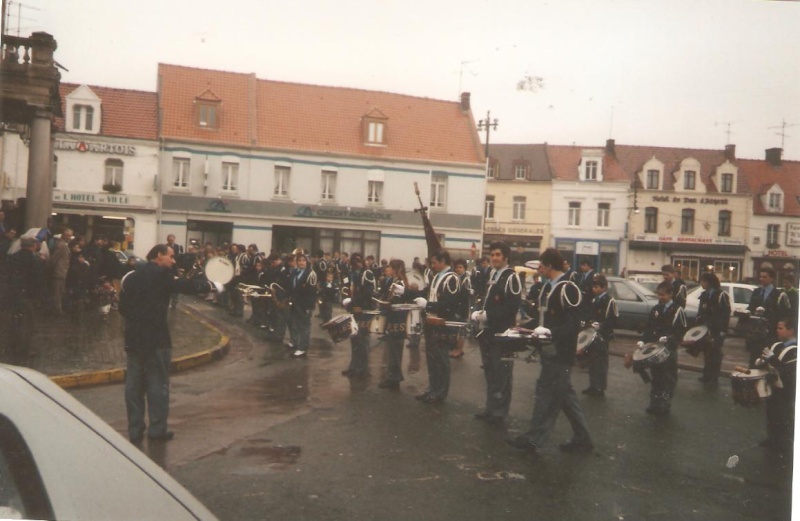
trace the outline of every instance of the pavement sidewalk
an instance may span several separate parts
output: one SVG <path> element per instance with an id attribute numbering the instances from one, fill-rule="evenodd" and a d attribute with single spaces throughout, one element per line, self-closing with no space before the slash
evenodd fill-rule
<path id="1" fill-rule="evenodd" d="M 97 310 L 92 309 L 80 314 L 59 316 L 42 313 L 34 319 L 33 335 L 31 341 L 31 355 L 15 358 L 10 346 L 9 323 L 7 318 L 0 319 L 0 363 L 26 366 L 49 376 L 58 384 L 66 388 L 123 381 L 126 362 L 122 332 L 122 318 L 113 309 L 104 320 Z M 179 305 L 177 309 L 169 309 L 169 319 L 173 346 L 172 359 L 172 371 L 176 372 L 222 358 L 229 350 L 229 338 L 205 321 L 203 317 Z"/>

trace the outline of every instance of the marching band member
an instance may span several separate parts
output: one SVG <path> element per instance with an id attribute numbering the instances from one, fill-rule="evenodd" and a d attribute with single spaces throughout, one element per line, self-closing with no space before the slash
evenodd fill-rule
<path id="1" fill-rule="evenodd" d="M 751 327 L 746 337 L 746 347 L 750 354 L 750 365 L 752 366 L 760 355 L 760 351 L 764 345 L 770 345 L 776 341 L 775 333 L 778 320 L 781 316 L 788 312 L 791 307 L 788 297 L 778 288 L 774 286 L 776 271 L 770 267 L 762 267 L 759 271 L 759 281 L 760 287 L 755 289 L 752 294 L 748 309 L 751 318 L 747 319 L 749 321 L 754 320 L 752 317 L 762 312 L 766 323 L 764 327 Z"/>
<path id="2" fill-rule="evenodd" d="M 541 363 L 542 367 L 536 388 L 536 398 L 530 428 L 524 434 L 505 440 L 510 446 L 534 452 L 544 443 L 555 425 L 559 413 L 563 410 L 572 427 L 573 435 L 571 440 L 558 446 L 561 450 L 567 452 L 590 451 L 593 447 L 587 423 L 570 380 L 576 354 L 577 338 L 579 332 L 581 293 L 577 285 L 570 281 L 563 271 L 564 261 L 559 251 L 554 248 L 549 248 L 540 255 L 540 273 L 550 281 L 543 289 L 539 298 L 541 323 L 534 331 L 538 336 L 550 336 L 553 344 L 542 348 Z"/>
<path id="3" fill-rule="evenodd" d="M 319 300 L 319 317 L 322 323 L 330 321 L 332 317 L 333 304 L 337 301 L 339 291 L 339 287 L 335 280 L 335 275 L 333 269 L 329 268 L 328 270 L 323 272 L 324 279 L 320 284 L 318 302 Z"/>
<path id="4" fill-rule="evenodd" d="M 582 293 L 582 304 L 585 318 L 588 319 L 592 313 L 593 295 L 593 280 L 596 273 L 592 268 L 592 262 L 585 258 L 579 262 L 579 270 L 574 281 L 579 287 Z"/>
<path id="5" fill-rule="evenodd" d="M 683 309 L 674 300 L 674 285 L 669 281 L 665 280 L 658 285 L 656 291 L 659 303 L 654 306 L 649 315 L 648 322 L 648 327 L 637 346 L 642 347 L 647 342 L 660 342 L 666 345 L 669 350 L 669 357 L 663 362 L 651 368 L 652 377 L 650 397 L 650 405 L 646 408 L 647 413 L 658 415 L 666 415 L 670 413 L 671 402 L 678 379 L 678 360 L 677 347 L 687 329 L 686 319 Z"/>
<path id="6" fill-rule="evenodd" d="M 414 301 L 430 315 L 426 319 L 425 333 L 426 347 L 426 357 L 429 379 L 428 389 L 415 398 L 426 403 L 436 403 L 444 401 L 448 395 L 450 382 L 450 361 L 449 352 L 455 345 L 457 335 L 448 334 L 444 321 L 454 321 L 460 305 L 460 285 L 458 276 L 452 271 L 450 253 L 446 250 L 441 250 L 430 257 L 431 270 L 434 275 L 428 291 L 428 299 L 419 297 Z"/>
<path id="7" fill-rule="evenodd" d="M 316 303 L 317 289 L 317 277 L 304 253 L 300 252 L 295 255 L 297 268 L 291 279 L 290 294 L 289 327 L 291 343 L 296 349 L 292 356 L 296 358 L 306 356 L 310 342 L 311 316 Z"/>
<path id="8" fill-rule="evenodd" d="M 386 312 L 386 322 L 385 339 L 387 343 L 388 361 L 388 377 L 377 385 L 381 388 L 395 390 L 399 389 L 400 382 L 404 380 L 402 369 L 402 361 L 404 342 L 407 332 L 406 328 L 408 311 L 394 311 L 390 309 L 391 304 L 397 304 L 407 302 L 412 302 L 414 297 L 420 293 L 409 288 L 404 262 L 398 259 L 392 259 L 384 269 L 384 284 L 381 290 L 381 299 L 389 303 L 389 308 Z"/>
<path id="9" fill-rule="evenodd" d="M 661 267 L 662 276 L 665 281 L 670 283 L 673 289 L 673 302 L 678 306 L 685 309 L 687 292 L 687 288 L 685 282 L 680 277 L 677 269 L 673 266 L 668 264 Z"/>
<path id="10" fill-rule="evenodd" d="M 375 304 L 373 297 L 376 293 L 377 288 L 374 274 L 370 270 L 365 268 L 364 260 L 361 254 L 353 253 L 350 258 L 352 269 L 349 277 L 351 286 L 351 297 L 344 299 L 342 303 L 346 310 L 352 313 L 358 325 L 358 331 L 356 335 L 351 336 L 351 360 L 348 369 L 342 371 L 342 375 L 352 378 L 365 378 L 368 373 L 368 353 L 371 316 L 361 312 L 374 309 Z"/>
<path id="11" fill-rule="evenodd" d="M 516 316 L 520 304 L 522 288 L 520 279 L 508 263 L 510 255 L 510 246 L 503 242 L 495 242 L 490 245 L 490 260 L 493 269 L 489 279 L 482 309 L 472 313 L 471 319 L 482 327 L 478 337 L 486 385 L 486 405 L 483 412 L 475 414 L 475 418 L 491 424 L 500 424 L 507 418 L 512 395 L 513 362 L 503 359 L 504 354 L 498 345 L 494 335 L 516 326 Z"/>
<path id="12" fill-rule="evenodd" d="M 606 277 L 601 274 L 595 274 L 592 280 L 592 290 L 593 298 L 590 309 L 590 317 L 591 325 L 598 331 L 598 337 L 589 349 L 588 357 L 589 387 L 581 392 L 591 396 L 603 396 L 607 386 L 607 381 L 609 358 L 609 343 L 613 336 L 618 314 L 616 302 L 607 292 L 608 284 Z"/>
<path id="13" fill-rule="evenodd" d="M 466 322 L 470 319 L 470 297 L 473 292 L 471 284 L 471 278 L 466 268 L 466 260 L 460 259 L 455 261 L 453 267 L 454 271 L 459 278 L 461 295 L 461 305 L 457 312 L 457 316 L 456 320 Z M 449 356 L 452 358 L 461 358 L 464 354 L 463 346 L 465 341 L 465 335 L 459 335 L 456 344 L 455 348 L 450 351 Z"/>
<path id="14" fill-rule="evenodd" d="M 704 384 L 717 385 L 723 357 L 722 350 L 725 333 L 729 326 L 731 307 L 730 300 L 727 292 L 721 289 L 720 281 L 714 273 L 705 272 L 700 277 L 700 283 L 704 291 L 699 297 L 698 314 L 696 318 L 696 325 L 704 325 L 709 328 L 710 340 L 707 344 L 704 351 L 704 363 L 703 374 L 698 380 Z"/>
<path id="15" fill-rule="evenodd" d="M 797 317 L 787 317 L 778 321 L 776 332 L 778 341 L 763 349 L 759 362 L 777 373 L 772 384 L 772 394 L 766 399 L 766 418 L 767 438 L 760 442 L 760 446 L 772 449 L 784 453 L 789 453 L 793 447 L 796 385 L 797 347 Z"/>
<path id="16" fill-rule="evenodd" d="M 420 284 L 409 283 L 411 289 L 415 290 L 419 294 L 425 294 L 426 291 L 429 284 L 429 281 L 426 276 L 426 268 L 421 263 L 417 262 L 413 265 L 412 270 L 419 276 L 414 278 L 424 281 Z M 418 349 L 419 347 L 422 335 L 419 331 L 408 331 L 408 343 L 407 347 L 410 349 Z M 423 287 L 418 287 L 420 285 Z"/>

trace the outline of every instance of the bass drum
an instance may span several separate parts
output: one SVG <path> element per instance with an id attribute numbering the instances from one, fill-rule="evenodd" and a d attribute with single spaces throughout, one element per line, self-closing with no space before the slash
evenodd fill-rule
<path id="1" fill-rule="evenodd" d="M 218 256 L 210 258 L 205 264 L 204 271 L 208 280 L 212 282 L 224 285 L 232 280 L 234 273 L 234 267 L 232 262 L 225 257 Z"/>

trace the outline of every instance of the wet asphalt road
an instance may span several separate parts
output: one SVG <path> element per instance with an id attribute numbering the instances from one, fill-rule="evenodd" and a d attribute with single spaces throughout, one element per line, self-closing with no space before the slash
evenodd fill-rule
<path id="1" fill-rule="evenodd" d="M 789 520 L 791 462 L 756 446 L 765 434 L 763 407 L 747 409 L 734 405 L 727 380 L 715 390 L 703 389 L 694 372 L 682 371 L 671 417 L 657 419 L 644 413 L 649 388 L 612 356 L 607 395 L 601 398 L 580 397 L 597 448 L 590 454 L 562 454 L 556 445 L 570 437 L 569 423 L 561 415 L 549 443 L 534 455 L 506 447 L 504 438 L 527 429 L 539 365 L 516 362 L 511 417 L 505 426 L 493 427 L 472 419 L 483 403 L 485 390 L 477 347 L 469 346 L 464 359 L 454 361 L 450 398 L 445 404 L 426 405 L 412 399 L 427 383 L 423 355 L 407 349 L 403 360 L 406 379 L 398 393 L 376 388 L 386 358 L 381 345 L 370 350 L 372 376 L 366 381 L 350 381 L 339 374 L 349 361 L 349 342 L 335 346 L 315 327 L 308 360 L 292 360 L 284 347 L 260 341 L 259 332 L 231 321 L 218 310 L 191 304 L 232 336 L 230 355 L 222 362 L 173 377 L 171 423 L 177 439 L 143 449 L 222 519 L 340 520 L 452 520 L 519 519 L 599 520 Z M 74 395 L 121 432 L 126 428 L 121 385 L 75 391 Z M 588 374 L 576 369 L 572 382 L 577 391 L 587 387 Z M 738 456 L 738 465 L 728 468 L 729 457 Z"/>

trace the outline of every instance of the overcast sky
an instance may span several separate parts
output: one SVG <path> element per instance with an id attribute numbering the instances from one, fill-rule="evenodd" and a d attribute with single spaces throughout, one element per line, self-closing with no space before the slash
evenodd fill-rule
<path id="1" fill-rule="evenodd" d="M 787 121 L 785 158 L 800 159 L 800 2 L 753 0 L 521 0 L 517 1 L 437 0 L 420 1 L 294 0 L 173 0 L 122 2 L 103 0 L 22 0 L 22 16 L 17 23 L 17 0 L 10 7 L 9 33 L 45 30 L 58 40 L 57 60 L 70 70 L 63 73 L 63 81 L 155 91 L 158 62 L 257 74 L 258 78 L 389 91 L 433 98 L 457 100 L 460 90 L 471 91 L 475 118 L 484 118 L 488 109 L 500 122 L 491 142 L 602 145 L 609 136 L 622 144 L 716 148 L 725 146 L 728 121 L 739 157 L 763 158 L 764 149 L 781 145 L 780 124 Z M 535 90 L 518 90 L 518 83 L 526 77 L 542 77 L 542 86 Z"/>

